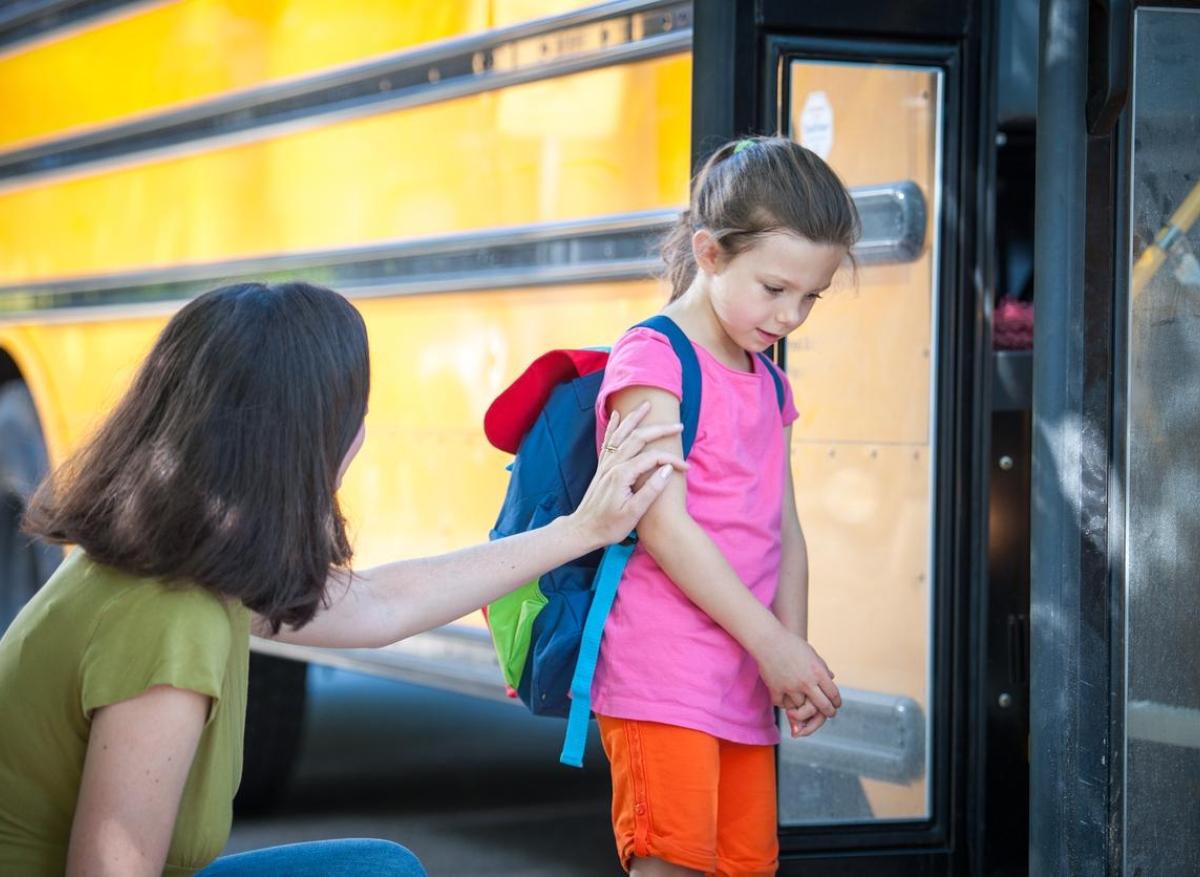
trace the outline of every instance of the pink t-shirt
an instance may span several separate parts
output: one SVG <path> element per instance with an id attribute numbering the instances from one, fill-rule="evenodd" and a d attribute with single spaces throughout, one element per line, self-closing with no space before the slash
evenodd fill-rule
<path id="1" fill-rule="evenodd" d="M 680 590 L 640 544 L 631 556 L 606 625 L 592 691 L 592 709 L 606 716 L 659 722 L 700 730 L 731 742 L 771 745 L 779 741 L 768 691 L 750 654 Z M 701 405 L 695 442 L 688 457 L 687 504 L 689 513 L 715 543 L 745 585 L 765 606 L 772 604 L 778 585 L 781 546 L 780 523 L 788 457 L 783 428 L 798 417 L 786 377 L 782 418 L 773 381 L 756 356 L 753 373 L 729 368 L 698 344 L 694 344 L 701 373 Z M 667 338 L 652 330 L 638 327 L 625 334 L 613 348 L 596 405 L 598 446 L 608 423 L 607 400 L 614 392 L 633 386 L 656 387 L 681 396 L 681 365 Z"/>

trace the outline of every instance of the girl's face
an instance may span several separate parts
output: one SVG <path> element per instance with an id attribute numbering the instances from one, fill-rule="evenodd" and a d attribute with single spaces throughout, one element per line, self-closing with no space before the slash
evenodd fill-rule
<path id="1" fill-rule="evenodd" d="M 787 232 L 770 233 L 758 239 L 752 247 L 730 258 L 706 230 L 700 230 L 692 240 L 698 266 L 706 276 L 712 307 L 726 334 L 739 347 L 751 353 L 764 351 L 804 323 L 821 293 L 829 287 L 834 274 L 847 255 L 846 249 L 840 245 L 820 244 Z"/>
<path id="2" fill-rule="evenodd" d="M 365 421 L 359 428 L 339 467 L 335 488 L 340 488 L 344 475 L 355 457 L 361 448 L 365 438 Z"/>

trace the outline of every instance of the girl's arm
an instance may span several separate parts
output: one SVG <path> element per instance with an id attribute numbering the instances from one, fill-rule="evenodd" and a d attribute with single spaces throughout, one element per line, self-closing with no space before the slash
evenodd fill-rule
<path id="1" fill-rule="evenodd" d="M 775 614 L 786 629 L 802 638 L 807 640 L 808 614 L 808 563 L 807 546 L 796 508 L 792 470 L 788 464 L 781 513 L 781 555 L 779 585 L 773 606 Z M 787 426 L 785 433 L 785 447 L 791 448 L 792 426 Z"/>
<path id="2" fill-rule="evenodd" d="M 93 714 L 79 792 L 69 842 L 66 873 L 69 877 L 137 877 L 162 874 L 170 844 L 180 800 L 212 699 L 199 693 L 163 685 L 152 687 L 135 698 L 98 709 Z"/>
<path id="3" fill-rule="evenodd" d="M 647 411 L 631 410 L 623 423 L 611 424 L 604 442 L 618 446 L 620 450 L 602 455 L 596 476 L 577 510 L 539 529 L 437 556 L 400 561 L 330 579 L 330 602 L 309 624 L 298 630 L 283 628 L 271 638 L 289 643 L 330 647 L 379 647 L 460 618 L 557 566 L 626 537 L 665 487 L 672 466 L 686 468 L 679 454 L 660 449 L 646 450 L 647 444 L 681 432 L 678 422 L 637 428 Z M 257 634 L 271 636 L 261 618 L 255 624 Z M 635 492 L 633 484 L 646 475 L 644 486 Z"/>
<path id="4" fill-rule="evenodd" d="M 667 575 L 701 609 L 729 633 L 757 660 L 775 705 L 809 700 L 827 716 L 833 716 L 842 700 L 822 660 L 801 637 L 788 630 L 772 612 L 751 593 L 704 530 L 688 514 L 686 504 L 686 479 L 671 476 L 659 502 L 651 508 L 638 526 L 639 540 Z M 615 416 L 649 403 L 648 423 L 679 421 L 679 402 L 669 391 L 637 385 L 615 393 L 610 401 Z M 682 454 L 681 438 L 676 433 L 651 444 L 673 454 Z"/>
<path id="5" fill-rule="evenodd" d="M 796 508 L 792 470 L 788 464 L 781 514 L 781 555 L 779 585 L 773 607 L 775 614 L 786 629 L 807 642 L 808 635 L 808 563 L 807 546 Z M 793 737 L 809 736 L 824 724 L 826 717 L 812 702 L 793 701 L 784 705 Z M 792 426 L 787 426 L 785 438 L 786 447 L 791 448 Z M 824 664 L 831 680 L 835 676 Z"/>

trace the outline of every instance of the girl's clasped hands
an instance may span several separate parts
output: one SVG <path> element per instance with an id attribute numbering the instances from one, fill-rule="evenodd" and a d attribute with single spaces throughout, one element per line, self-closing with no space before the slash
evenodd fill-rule
<path id="1" fill-rule="evenodd" d="M 841 695 L 833 680 L 835 675 L 821 657 L 804 638 L 781 627 L 778 632 L 765 646 L 758 656 L 760 673 L 771 694 L 772 703 L 785 711 L 793 737 L 806 737 L 820 729 L 827 719 L 833 718 L 842 705 Z"/>

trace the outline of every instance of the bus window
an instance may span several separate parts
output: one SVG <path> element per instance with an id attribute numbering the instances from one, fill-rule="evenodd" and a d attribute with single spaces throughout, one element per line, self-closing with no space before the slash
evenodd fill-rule
<path id="1" fill-rule="evenodd" d="M 912 67 L 792 61 L 786 69 L 782 99 L 790 135 L 825 158 L 851 188 L 873 187 L 893 208 L 880 213 L 858 200 L 866 239 L 891 241 L 886 254 L 876 246 L 858 247 L 859 272 L 834 285 L 803 330 L 789 341 L 786 361 L 802 412 L 793 432 L 793 464 L 799 509 L 810 549 L 810 635 L 851 695 L 839 717 L 809 739 L 785 739 L 780 749 L 780 824 L 786 826 L 837 822 L 926 818 L 930 811 L 926 768 L 930 736 L 932 573 L 931 487 L 936 451 L 932 441 L 938 241 L 941 71 Z"/>

